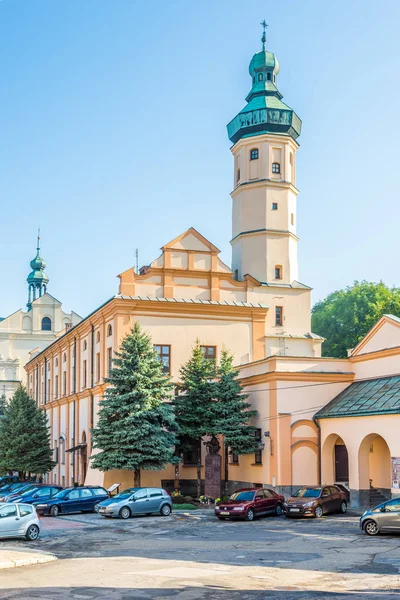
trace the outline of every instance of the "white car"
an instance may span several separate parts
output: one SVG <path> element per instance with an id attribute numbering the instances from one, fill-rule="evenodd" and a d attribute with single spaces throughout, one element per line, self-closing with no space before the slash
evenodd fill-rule
<path id="1" fill-rule="evenodd" d="M 40 532 L 40 522 L 35 507 L 29 504 L 0 503 L 0 538 L 25 537 L 29 542 L 38 539 Z"/>

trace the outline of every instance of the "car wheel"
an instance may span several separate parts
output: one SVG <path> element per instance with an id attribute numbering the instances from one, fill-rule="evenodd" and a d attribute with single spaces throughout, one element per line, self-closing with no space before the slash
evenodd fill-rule
<path id="1" fill-rule="evenodd" d="M 171 508 L 169 504 L 164 504 L 161 508 L 160 512 L 162 516 L 169 516 L 171 513 Z"/>
<path id="2" fill-rule="evenodd" d="M 379 529 L 378 525 L 375 521 L 371 520 L 365 523 L 364 528 L 365 533 L 366 533 L 371 536 L 375 536 L 375 535 L 379 534 Z"/>
<path id="3" fill-rule="evenodd" d="M 277 516 L 281 516 L 283 512 L 283 508 L 281 504 L 277 504 L 275 508 L 275 515 Z"/>
<path id="4" fill-rule="evenodd" d="M 38 526 L 36 525 L 30 525 L 28 529 L 25 536 L 28 541 L 34 541 L 37 539 L 38 539 L 40 531 Z"/>
<path id="5" fill-rule="evenodd" d="M 315 517 L 317 518 L 321 518 L 323 515 L 323 509 L 321 505 L 318 505 L 315 509 Z"/>
<path id="6" fill-rule="evenodd" d="M 52 517 L 56 517 L 58 516 L 60 511 L 58 506 L 56 505 L 55 505 L 50 508 L 50 514 Z"/>
<path id="7" fill-rule="evenodd" d="M 119 512 L 119 517 L 125 520 L 130 518 L 131 514 L 129 507 L 122 507 Z"/>
<path id="8" fill-rule="evenodd" d="M 347 505 L 346 501 L 342 501 L 340 505 L 340 511 L 343 515 L 344 514 L 347 512 Z"/>
<path id="9" fill-rule="evenodd" d="M 96 504 L 95 504 L 93 508 L 93 512 L 98 513 L 99 511 L 99 503 L 98 503 Z"/>
<path id="10" fill-rule="evenodd" d="M 248 521 L 253 521 L 254 519 L 254 510 L 251 508 L 249 508 L 246 514 L 245 519 Z"/>

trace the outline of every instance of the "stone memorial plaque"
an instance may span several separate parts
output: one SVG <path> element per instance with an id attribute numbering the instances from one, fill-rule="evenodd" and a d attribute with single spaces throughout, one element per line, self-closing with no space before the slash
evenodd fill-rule
<path id="1" fill-rule="evenodd" d="M 221 491 L 221 456 L 218 454 L 208 454 L 205 458 L 205 495 L 214 499 L 220 497 Z"/>

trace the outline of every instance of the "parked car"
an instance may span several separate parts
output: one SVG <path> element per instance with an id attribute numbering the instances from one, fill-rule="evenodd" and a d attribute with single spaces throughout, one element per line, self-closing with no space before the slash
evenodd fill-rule
<path id="1" fill-rule="evenodd" d="M 129 488 L 114 496 L 100 503 L 98 513 L 106 517 L 114 517 L 127 519 L 134 515 L 144 514 L 149 515 L 155 513 L 159 513 L 163 516 L 167 516 L 171 514 L 172 508 L 172 501 L 169 493 L 161 488 L 137 488 Z"/>
<path id="2" fill-rule="evenodd" d="M 295 494 L 287 500 L 284 505 L 284 512 L 286 517 L 310 516 L 320 518 L 323 514 L 337 512 L 346 513 L 347 509 L 347 505 L 345 493 L 335 485 L 322 487 L 304 487 L 297 490 Z"/>
<path id="3" fill-rule="evenodd" d="M 32 489 L 33 486 L 34 488 L 34 484 L 27 482 L 20 482 L 20 485 L 16 483 L 14 488 L 12 484 L 9 489 L 5 491 L 2 491 L 0 495 L 0 502 L 4 502 L 8 500 L 11 496 L 15 496 L 19 495 L 22 491 L 27 491 L 28 489 Z"/>
<path id="4" fill-rule="evenodd" d="M 400 498 L 396 498 L 385 502 L 375 507 L 364 512 L 360 519 L 360 527 L 367 535 L 374 536 L 380 533 L 400 533 Z"/>
<path id="5" fill-rule="evenodd" d="M 35 509 L 31 504 L 8 504 L 0 503 L 0 537 L 25 537 L 27 540 L 32 541 L 36 540 L 40 534 L 40 522 Z"/>
<path id="6" fill-rule="evenodd" d="M 33 502 L 38 514 L 49 515 L 55 517 L 61 514 L 80 512 L 98 512 L 98 507 L 101 502 L 109 497 L 108 493 L 104 488 L 97 486 L 85 486 L 77 488 L 67 488 L 60 491 L 49 500 L 45 502 L 39 501 Z"/>
<path id="7" fill-rule="evenodd" d="M 18 482 L 20 477 L 16 476 L 5 475 L 0 477 L 0 488 L 1 488 L 6 485 Z"/>
<path id="8" fill-rule="evenodd" d="M 8 498 L 7 502 L 18 502 L 31 503 L 42 502 L 51 499 L 57 493 L 63 489 L 62 486 L 54 485 L 46 485 L 44 484 L 40 486 L 35 486 L 22 491 L 20 494 L 15 496 L 13 495 Z"/>
<path id="9" fill-rule="evenodd" d="M 243 519 L 249 521 L 253 521 L 255 517 L 268 515 L 269 514 L 281 515 L 283 511 L 284 496 L 278 494 L 273 490 L 266 488 L 247 488 L 238 490 L 231 496 L 229 500 L 223 501 L 216 505 L 215 510 L 216 516 L 221 520 L 228 518 Z"/>
<path id="10" fill-rule="evenodd" d="M 1 497 L 5 494 L 10 492 L 19 488 L 27 485 L 27 482 L 15 482 L 17 483 L 12 483 L 5 485 L 0 488 L 0 500 L 1 502 Z"/>

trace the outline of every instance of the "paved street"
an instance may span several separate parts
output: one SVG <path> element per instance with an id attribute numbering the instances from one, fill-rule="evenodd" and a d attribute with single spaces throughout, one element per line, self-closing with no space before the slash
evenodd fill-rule
<path id="1" fill-rule="evenodd" d="M 175 514 L 170 518 L 154 517 L 135 518 L 128 521 L 108 520 L 93 514 L 42 519 L 43 531 L 41 540 L 33 544 L 13 540 L 0 543 L 0 548 L 40 549 L 57 555 L 59 560 L 47 564 L 16 568 L 0 572 L 0 598 L 9 600 L 36 598 L 47 600 L 72 599 L 89 600 L 96 599 L 123 600 L 175 598 L 179 600 L 223 600 L 276 598 L 282 600 L 354 598 L 400 598 L 400 537 L 388 536 L 369 538 L 358 530 L 358 517 L 333 515 L 319 520 L 289 520 L 273 517 L 249 523 L 216 521 L 211 512 L 200 511 L 184 514 Z"/>

